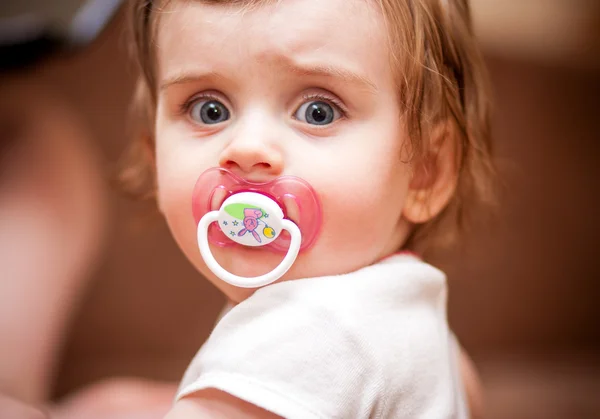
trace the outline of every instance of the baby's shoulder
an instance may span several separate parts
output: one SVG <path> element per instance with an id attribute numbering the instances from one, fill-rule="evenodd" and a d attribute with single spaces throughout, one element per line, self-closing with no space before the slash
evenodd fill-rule
<path id="1" fill-rule="evenodd" d="M 219 325 L 228 331 L 235 330 L 263 330 L 259 335 L 262 339 L 280 340 L 281 335 L 292 341 L 307 340 L 313 346 L 317 335 L 319 344 L 341 347 L 350 347 L 357 353 L 377 354 L 402 351 L 410 344 L 420 346 L 444 336 L 429 336 L 433 332 L 446 330 L 446 287 L 445 276 L 438 270 L 420 261 L 401 257 L 391 261 L 371 266 L 348 274 L 290 281 L 272 285 L 259 290 L 251 297 L 231 310 Z"/>

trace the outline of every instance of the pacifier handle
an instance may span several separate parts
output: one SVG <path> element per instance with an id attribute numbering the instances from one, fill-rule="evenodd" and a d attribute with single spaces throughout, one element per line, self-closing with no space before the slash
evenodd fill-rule
<path id="1" fill-rule="evenodd" d="M 220 210 L 208 212 L 199 221 L 197 231 L 197 239 L 200 252 L 208 268 L 218 277 L 224 281 L 235 286 L 245 288 L 257 288 L 273 283 L 284 275 L 293 264 L 299 252 L 301 243 L 301 231 L 294 222 L 283 218 L 283 213 L 277 204 L 269 198 L 261 194 L 250 192 L 242 192 L 229 197 L 221 206 Z M 214 222 L 218 222 L 219 226 L 227 236 L 237 243 L 248 246 L 263 246 L 275 240 L 283 230 L 288 231 L 291 237 L 290 246 L 284 258 L 276 268 L 265 274 L 254 277 L 246 277 L 235 275 L 223 268 L 215 259 L 210 249 L 208 239 L 208 228 Z M 270 216 L 274 218 L 268 218 L 270 226 L 266 226 L 261 237 L 255 230 L 258 225 L 258 221 Z M 240 228 L 237 232 L 231 229 L 231 225 L 239 226 Z M 252 234 L 246 234 L 250 229 Z M 260 221 L 266 225 L 265 221 Z"/>

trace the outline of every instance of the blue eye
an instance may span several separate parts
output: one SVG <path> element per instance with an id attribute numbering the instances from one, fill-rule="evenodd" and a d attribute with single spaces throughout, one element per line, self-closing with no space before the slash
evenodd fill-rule
<path id="1" fill-rule="evenodd" d="M 295 118 L 303 122 L 313 125 L 328 125 L 340 118 L 341 115 L 338 109 L 324 101 L 310 101 L 301 105 L 295 114 Z"/>
<path id="2" fill-rule="evenodd" d="M 196 122 L 204 124 L 217 124 L 228 120 L 230 116 L 229 111 L 226 106 L 217 100 L 212 99 L 210 100 L 205 100 L 199 101 L 193 104 L 192 105 L 189 112 L 192 119 Z"/>

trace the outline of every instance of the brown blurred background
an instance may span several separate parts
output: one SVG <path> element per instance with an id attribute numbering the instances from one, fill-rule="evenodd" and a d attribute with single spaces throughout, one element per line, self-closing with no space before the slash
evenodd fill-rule
<path id="1" fill-rule="evenodd" d="M 597 241 L 600 236 L 598 185 L 600 170 L 600 2 L 581 0 L 473 0 L 476 25 L 488 62 L 496 98 L 494 121 L 495 146 L 504 186 L 498 215 L 492 221 L 483 218 L 466 240 L 466 248 L 441 255 L 437 261 L 450 275 L 450 317 L 453 328 L 481 370 L 487 393 L 489 418 L 600 418 L 600 263 Z M 54 385 L 56 398 L 91 382 L 114 375 L 129 375 L 178 380 L 192 356 L 207 336 L 224 298 L 195 272 L 180 253 L 160 217 L 149 221 L 150 206 L 128 200 L 106 184 L 108 219 L 103 251 L 72 319 Z M 128 142 L 126 127 L 128 103 L 133 89 L 133 74 L 127 62 L 123 14 L 119 14 L 95 42 L 77 55 L 49 60 L 23 77 L 51 86 L 91 135 L 81 139 L 95 148 L 100 160 L 99 169 L 108 179 Z"/>

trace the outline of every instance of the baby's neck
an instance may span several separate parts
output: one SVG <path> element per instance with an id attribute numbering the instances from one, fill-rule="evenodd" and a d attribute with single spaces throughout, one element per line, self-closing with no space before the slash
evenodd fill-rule
<path id="1" fill-rule="evenodd" d="M 384 257 L 375 262 L 375 264 L 382 262 L 387 259 L 394 256 L 401 255 L 407 255 L 415 257 L 415 258 L 422 259 L 420 255 L 417 253 L 413 251 L 409 250 L 400 250 L 396 252 L 395 252 Z M 235 307 L 240 302 L 237 302 L 230 298 L 226 296 L 226 303 L 225 307 L 229 307 L 230 308 Z"/>

